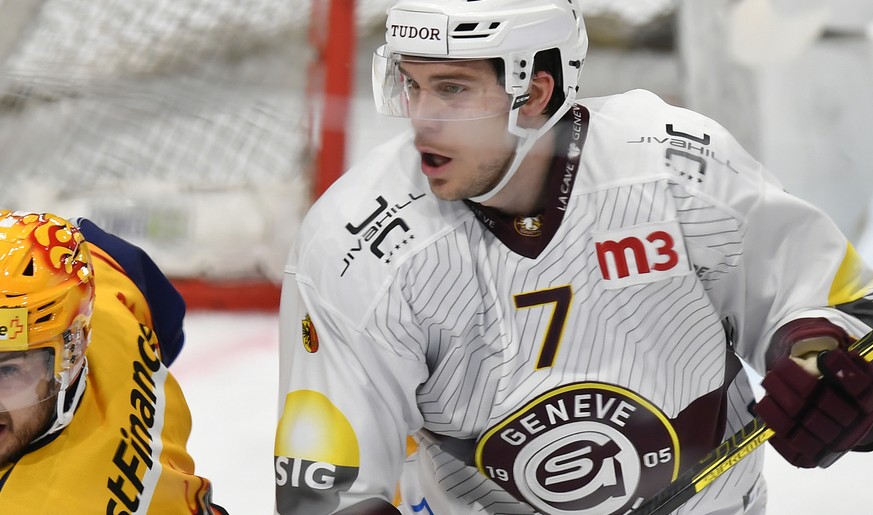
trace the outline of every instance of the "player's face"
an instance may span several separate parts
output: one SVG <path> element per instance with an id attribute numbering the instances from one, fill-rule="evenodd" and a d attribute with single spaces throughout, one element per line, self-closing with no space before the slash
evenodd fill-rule
<path id="1" fill-rule="evenodd" d="M 445 200 L 458 200 L 486 193 L 499 182 L 514 155 L 516 138 L 507 132 L 510 97 L 498 82 L 495 70 L 489 62 L 484 60 L 465 61 L 404 61 L 401 65 L 404 81 L 408 83 L 409 113 L 415 133 L 415 145 L 421 156 L 421 168 L 434 194 Z"/>
<path id="2" fill-rule="evenodd" d="M 45 431 L 54 414 L 56 398 L 55 384 L 51 377 L 53 373 L 53 361 L 47 358 L 48 349 L 41 349 L 37 351 L 19 352 L 0 352 L 0 466 L 16 460 L 28 444 Z"/>
<path id="3" fill-rule="evenodd" d="M 46 430 L 55 410 L 55 398 L 49 398 L 41 403 L 27 408 L 0 413 L 0 467 L 16 460 L 21 456 L 23 449 Z"/>

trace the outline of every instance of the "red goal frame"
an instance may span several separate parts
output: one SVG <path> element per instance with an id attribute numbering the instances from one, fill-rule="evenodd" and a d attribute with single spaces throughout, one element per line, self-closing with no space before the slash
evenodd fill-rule
<path id="1" fill-rule="evenodd" d="M 316 200 L 345 170 L 347 136 L 354 87 L 356 41 L 357 33 L 355 0 L 315 0 L 312 7 L 308 36 L 311 47 L 307 70 L 306 97 L 314 99 L 308 112 L 310 132 L 307 146 L 310 158 L 311 200 Z M 279 308 L 281 285 L 265 279 L 217 281 L 192 278 L 176 278 L 171 281 L 182 295 L 189 310 L 248 311 L 273 311 Z"/>
<path id="2" fill-rule="evenodd" d="M 317 199 L 346 169 L 346 144 L 354 85 L 356 41 L 356 11 L 355 0 L 319 0 L 313 2 L 309 33 L 310 43 L 314 50 L 309 66 L 307 93 L 310 98 L 320 98 L 320 112 L 310 114 L 310 127 L 318 127 L 319 134 L 311 136 L 316 140 L 310 142 L 316 151 L 312 180 L 312 199 Z"/>

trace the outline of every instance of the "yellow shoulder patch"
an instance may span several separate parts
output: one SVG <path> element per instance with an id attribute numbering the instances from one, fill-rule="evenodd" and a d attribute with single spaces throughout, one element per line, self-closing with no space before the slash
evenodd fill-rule
<path id="1" fill-rule="evenodd" d="M 327 462 L 338 466 L 360 467 L 360 453 L 356 435 L 347 418 L 326 396 L 318 392 L 309 390 L 298 390 L 287 394 L 284 409 L 278 427 L 275 445 L 276 456 L 286 456 L 318 462 Z"/>
<path id="2" fill-rule="evenodd" d="M 859 299 L 869 293 L 873 287 L 873 272 L 866 265 L 851 243 L 847 242 L 847 248 L 846 253 L 834 279 L 829 293 L 828 304 L 832 306 L 850 303 Z"/>

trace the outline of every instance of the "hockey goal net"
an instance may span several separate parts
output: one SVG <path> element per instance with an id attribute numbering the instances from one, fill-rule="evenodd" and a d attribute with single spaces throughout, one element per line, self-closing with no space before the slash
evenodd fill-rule
<path id="1" fill-rule="evenodd" d="M 341 157 L 350 146 L 371 146 L 384 137 L 374 127 L 367 58 L 383 32 L 386 10 L 395 0 L 0 0 L 0 169 L 4 187 L 0 189 L 0 208 L 51 211 L 66 217 L 84 217 L 146 249 L 196 307 L 275 307 L 285 258 L 305 210 L 330 177 L 318 179 L 318 154 Z M 323 67 L 344 55 L 321 56 L 335 24 L 330 12 L 344 14 L 344 23 L 354 24 L 359 51 L 344 63 L 355 85 L 357 112 L 338 120 L 324 107 L 336 82 Z M 629 19 L 616 8 L 651 17 L 635 0 L 584 0 L 586 15 L 614 14 Z M 327 140 L 329 124 L 351 127 L 357 141 Z M 675 0 L 650 0 L 661 10 Z M 368 130 L 357 130 L 354 118 L 366 120 Z"/>
<path id="2" fill-rule="evenodd" d="M 0 0 L 0 169 L 5 187 L 0 188 L 0 206 L 7 209 L 46 210 L 70 217 L 83 216 L 145 248 L 173 280 L 198 280 L 212 285 L 239 281 L 277 284 L 287 252 L 302 215 L 312 200 L 312 151 L 317 114 L 307 93 L 313 48 L 309 31 L 314 0 L 146 0 Z M 358 23 L 364 27 L 382 23 L 388 0 L 357 0 Z M 355 9 L 355 2 L 346 0 L 347 8 Z"/>

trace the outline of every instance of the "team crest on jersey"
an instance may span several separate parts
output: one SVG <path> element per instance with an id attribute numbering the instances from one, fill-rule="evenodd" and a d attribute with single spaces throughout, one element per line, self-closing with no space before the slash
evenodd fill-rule
<path id="1" fill-rule="evenodd" d="M 308 312 L 302 321 L 302 339 L 305 350 L 310 353 L 316 353 L 319 347 L 319 339 L 314 325 Z"/>
<path id="2" fill-rule="evenodd" d="M 645 284 L 669 278 L 691 274 L 692 270 L 682 231 L 678 219 L 669 221 L 649 223 L 608 231 L 602 231 L 594 234 L 594 245 L 603 282 L 607 289 L 616 289 L 638 284 Z"/>
<path id="3" fill-rule="evenodd" d="M 488 431 L 477 444 L 476 465 L 480 471 L 515 496 L 531 505 L 539 512 L 561 515 L 600 515 L 624 513 L 672 482 L 678 476 L 679 454 L 678 437 L 668 419 L 659 409 L 635 393 L 614 385 L 599 383 L 574 383 L 545 393 Z"/>
<path id="4" fill-rule="evenodd" d="M 522 236 L 529 237 L 539 237 L 542 233 L 542 216 L 540 215 L 533 217 L 517 217 L 514 221 L 514 226 L 517 233 Z"/>

